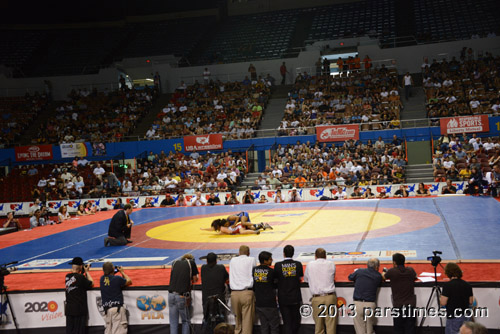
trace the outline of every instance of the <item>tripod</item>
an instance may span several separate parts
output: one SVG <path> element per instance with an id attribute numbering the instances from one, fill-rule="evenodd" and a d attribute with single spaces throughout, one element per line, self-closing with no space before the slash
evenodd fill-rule
<path id="1" fill-rule="evenodd" d="M 440 307 L 440 303 L 441 289 L 438 284 L 437 279 L 437 264 L 436 262 L 435 266 L 433 262 L 434 272 L 434 284 L 430 295 L 425 308 L 427 315 L 430 308 L 433 298 L 435 294 L 436 298 L 438 308 Z M 426 319 L 426 315 L 421 320 L 418 328 L 422 328 L 423 325 Z M 442 319 L 443 318 L 439 317 L 441 327 L 443 327 Z"/>
<path id="2" fill-rule="evenodd" d="M 207 302 L 206 309 L 204 313 L 204 317 L 202 329 L 203 329 L 203 333 L 212 333 L 214 328 L 220 323 L 225 321 L 226 318 L 225 313 L 225 309 L 231 314 L 231 309 L 220 299 L 218 295 L 212 295 L 214 296 L 209 296 Z M 224 308 L 222 310 L 221 306 Z"/>
<path id="3" fill-rule="evenodd" d="M 6 304 L 9 308 L 12 318 L 12 320 L 14 324 L 16 329 L 16 333 L 20 334 L 21 333 L 17 323 L 17 320 L 14 313 L 12 306 L 10 302 L 8 293 L 7 292 L 7 288 L 2 284 L 0 292 L 0 302 L 3 298 L 4 295 L 5 297 L 5 304 L 1 307 L 4 308 L 6 313 L 6 306 L 3 306 Z M 0 316 L 0 325 L 4 324 L 3 323 L 3 316 Z"/>

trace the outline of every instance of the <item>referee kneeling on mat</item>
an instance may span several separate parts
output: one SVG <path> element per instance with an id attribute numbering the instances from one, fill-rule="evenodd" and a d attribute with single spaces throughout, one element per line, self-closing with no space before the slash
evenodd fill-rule
<path id="1" fill-rule="evenodd" d="M 103 270 L 104 274 L 100 279 L 100 286 L 102 302 L 102 305 L 105 311 L 105 334 L 114 333 L 120 334 L 127 333 L 128 325 L 126 310 L 124 306 L 124 301 L 122 289 L 132 284 L 132 282 L 121 266 L 115 268 L 111 262 L 105 262 L 103 265 Z M 121 276 L 115 276 L 115 272 L 120 272 Z"/>

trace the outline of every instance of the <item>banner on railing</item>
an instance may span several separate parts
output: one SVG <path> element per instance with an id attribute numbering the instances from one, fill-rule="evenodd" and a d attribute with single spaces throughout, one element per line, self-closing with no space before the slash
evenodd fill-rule
<path id="1" fill-rule="evenodd" d="M 316 127 L 317 141 L 322 142 L 336 142 L 345 141 L 350 139 L 359 140 L 359 125 L 337 125 L 335 126 L 320 126 Z"/>
<path id="2" fill-rule="evenodd" d="M 48 160 L 53 160 L 53 152 L 52 145 L 30 145 L 32 146 L 27 146 L 15 147 L 15 157 L 16 161 L 27 161 Z"/>
<path id="3" fill-rule="evenodd" d="M 68 143 L 66 144 L 60 144 L 61 156 L 63 158 L 85 157 L 88 155 L 88 151 L 86 146 L 85 143 Z"/>
<path id="4" fill-rule="evenodd" d="M 489 128 L 488 115 L 475 115 L 473 116 L 454 117 L 448 118 L 440 118 L 440 124 L 441 134 L 458 134 L 476 132 L 488 132 Z"/>
<path id="5" fill-rule="evenodd" d="M 189 152 L 196 150 L 196 151 L 217 150 L 223 149 L 223 143 L 222 134 L 211 134 L 207 135 L 187 136 L 184 137 L 184 151 Z"/>

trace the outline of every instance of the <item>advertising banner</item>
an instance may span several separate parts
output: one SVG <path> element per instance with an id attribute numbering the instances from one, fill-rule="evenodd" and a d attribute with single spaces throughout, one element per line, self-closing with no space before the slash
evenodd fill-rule
<path id="1" fill-rule="evenodd" d="M 27 146 L 15 147 L 15 157 L 16 161 L 29 161 L 48 160 L 52 160 L 53 156 L 52 145 L 30 145 L 32 146 Z"/>
<path id="2" fill-rule="evenodd" d="M 88 155 L 88 151 L 86 146 L 85 143 L 68 143 L 66 144 L 60 144 L 61 156 L 63 158 L 85 157 Z"/>
<path id="3" fill-rule="evenodd" d="M 458 134 L 476 132 L 489 132 L 489 123 L 487 115 L 476 115 L 474 116 L 454 117 L 448 118 L 444 118 L 440 119 L 440 124 L 441 134 Z"/>
<path id="4" fill-rule="evenodd" d="M 211 134 L 207 135 L 188 136 L 184 137 L 184 151 L 189 152 L 196 150 L 196 151 L 213 150 L 219 150 L 223 148 L 222 134 Z"/>
<path id="5" fill-rule="evenodd" d="M 317 142 L 339 142 L 348 140 L 352 139 L 355 140 L 359 140 L 359 125 L 338 125 L 334 126 L 320 126 L 316 127 Z"/>

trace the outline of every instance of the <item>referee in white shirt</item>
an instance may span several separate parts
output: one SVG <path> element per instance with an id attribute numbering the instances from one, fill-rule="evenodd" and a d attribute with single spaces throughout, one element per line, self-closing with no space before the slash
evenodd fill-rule
<path id="1" fill-rule="evenodd" d="M 311 303 L 313 310 L 313 316 L 315 323 L 315 334 L 323 333 L 332 334 L 336 334 L 337 312 L 336 310 L 337 300 L 334 281 L 335 267 L 334 261 L 326 260 L 326 251 L 322 247 L 315 250 L 315 261 L 309 262 L 306 267 L 304 281 L 308 282 L 310 291 L 312 295 Z M 326 306 L 326 317 L 319 317 L 320 312 L 325 310 L 322 305 Z"/>
<path id="2" fill-rule="evenodd" d="M 229 266 L 229 282 L 231 290 L 231 305 L 236 318 L 235 334 L 252 334 L 255 311 L 255 297 L 253 289 L 253 277 L 252 270 L 257 264 L 255 257 L 249 257 L 250 251 L 249 247 L 245 245 L 241 245 L 239 249 L 239 256 L 231 259 Z"/>

